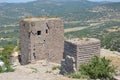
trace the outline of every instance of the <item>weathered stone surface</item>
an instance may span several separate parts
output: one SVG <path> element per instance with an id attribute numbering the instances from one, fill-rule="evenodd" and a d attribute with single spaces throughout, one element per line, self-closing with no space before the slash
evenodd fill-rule
<path id="1" fill-rule="evenodd" d="M 75 62 L 75 61 L 74 57 L 72 57 L 68 55 L 67 55 L 65 59 L 62 60 L 61 65 L 61 74 L 67 74 L 72 73 L 76 71 Z"/>
<path id="2" fill-rule="evenodd" d="M 66 61 L 62 61 L 62 66 L 64 64 L 66 64 L 62 67 L 64 71 L 64 68 L 66 72 L 67 71 L 69 73 L 73 72 L 72 71 L 73 70 L 71 69 L 70 69 L 69 68 L 71 65 L 69 61 L 66 60 L 69 60 L 65 58 L 68 56 L 70 56 L 74 58 L 75 62 L 74 61 L 75 65 L 75 68 L 78 69 L 79 65 L 90 60 L 90 59 L 96 55 L 97 56 L 101 55 L 100 54 L 100 40 L 92 38 L 86 38 L 80 39 L 76 38 L 78 39 L 67 40 L 65 41 L 64 46 L 64 60 Z M 67 68 L 68 69 L 69 69 L 68 71 Z M 69 70 L 71 70 L 70 72 Z"/>
<path id="3" fill-rule="evenodd" d="M 63 57 L 64 43 L 64 32 L 63 23 L 61 19 L 57 18 L 27 18 L 29 19 L 25 19 L 20 22 L 20 35 L 21 51 L 21 64 L 25 64 L 35 62 L 33 61 L 39 60 L 46 59 L 50 61 L 60 63 L 60 61 L 61 61 Z"/>

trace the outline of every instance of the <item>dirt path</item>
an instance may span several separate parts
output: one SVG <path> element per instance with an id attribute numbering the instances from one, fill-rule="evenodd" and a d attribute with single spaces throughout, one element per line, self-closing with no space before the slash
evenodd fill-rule
<path id="1" fill-rule="evenodd" d="M 111 51 L 107 49 L 101 49 L 101 56 L 103 57 L 104 56 L 108 57 L 109 56 L 116 57 L 120 58 L 120 52 L 115 51 Z"/>
<path id="2" fill-rule="evenodd" d="M 78 31 L 83 29 L 88 28 L 87 26 L 85 27 L 76 27 L 72 28 L 64 29 L 64 32 L 69 32 Z"/>

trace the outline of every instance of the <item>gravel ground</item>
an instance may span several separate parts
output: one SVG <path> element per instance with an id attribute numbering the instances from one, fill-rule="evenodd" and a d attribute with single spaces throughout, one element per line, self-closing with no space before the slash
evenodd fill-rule
<path id="1" fill-rule="evenodd" d="M 61 64 L 50 63 L 52 62 L 47 62 L 43 60 L 41 61 L 37 61 L 36 63 L 32 64 L 30 64 L 23 66 L 20 65 L 15 67 L 15 72 L 5 73 L 0 74 L 0 80 L 77 80 L 79 79 L 74 79 L 68 78 L 64 76 L 59 74 L 59 70 L 52 70 L 53 67 L 58 66 Z M 120 54 L 120 53 L 114 51 L 110 51 L 105 49 L 101 49 L 101 56 L 109 57 L 111 59 L 117 64 L 117 66 L 120 66 L 120 65 L 118 65 L 118 61 L 120 60 L 120 56 L 116 55 L 119 54 Z M 119 59 L 119 60 L 117 59 L 118 57 Z M 116 59 L 118 60 L 115 60 Z"/>
<path id="2" fill-rule="evenodd" d="M 33 64 L 31 64 L 24 66 L 18 66 L 15 68 L 15 72 L 5 73 L 0 74 L 0 80 L 76 80 L 78 79 L 73 79 L 65 77 L 64 76 L 59 74 L 59 70 L 53 70 L 51 69 L 55 66 L 57 66 L 60 64 L 50 63 L 49 61 L 49 63 L 45 61 L 39 61 Z"/>
<path id="3" fill-rule="evenodd" d="M 115 51 L 111 51 L 107 49 L 101 49 L 100 55 L 103 57 L 103 56 L 108 57 L 108 56 L 115 57 L 119 57 L 120 59 L 120 52 Z"/>

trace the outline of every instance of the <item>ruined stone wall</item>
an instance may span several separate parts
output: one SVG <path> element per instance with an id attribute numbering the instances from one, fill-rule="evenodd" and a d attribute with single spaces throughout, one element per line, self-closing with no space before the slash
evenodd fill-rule
<path id="1" fill-rule="evenodd" d="M 26 34 L 26 36 L 23 35 L 20 36 L 22 37 L 24 36 L 25 40 L 29 40 L 30 41 L 25 44 L 24 43 L 26 42 L 22 42 L 21 45 L 21 47 L 23 47 L 27 50 L 23 51 L 23 49 L 21 49 L 22 53 L 22 56 L 27 55 L 29 55 L 29 59 L 31 62 L 37 60 L 47 59 L 49 61 L 60 63 L 60 62 L 63 57 L 64 43 L 64 32 L 63 23 L 61 19 L 57 18 L 49 18 L 45 19 L 39 18 L 41 19 L 37 18 L 34 18 L 36 19 L 30 18 L 32 19 L 24 19 L 22 23 L 26 23 L 29 22 L 29 25 L 26 27 L 21 26 L 22 30 L 21 28 L 21 34 Z M 29 28 L 28 31 L 25 29 L 24 28 Z M 28 44 L 29 46 L 29 51 L 27 48 Z M 26 59 L 29 60 L 26 57 L 22 60 Z M 26 38 L 25 37 L 29 36 L 30 37 Z M 21 37 L 21 41 L 23 41 L 23 40 Z"/>
<path id="2" fill-rule="evenodd" d="M 64 60 L 67 56 L 67 55 L 73 57 L 75 60 L 75 64 L 78 64 L 76 63 L 77 61 L 77 45 L 74 44 L 70 42 L 66 41 L 65 40 L 64 47 L 64 52 L 63 56 Z M 78 66 L 76 65 L 75 65 L 76 67 Z"/>
<path id="3" fill-rule="evenodd" d="M 77 51 L 77 45 L 73 44 L 69 42 L 65 41 L 64 46 L 65 46 L 64 49 L 64 53 L 66 53 L 62 55 L 64 55 L 63 57 L 64 59 L 67 55 L 77 58 L 77 53 L 76 55 Z"/>
<path id="4" fill-rule="evenodd" d="M 81 40 L 77 39 L 73 40 L 66 40 L 64 44 L 65 44 L 64 49 L 64 59 L 68 56 L 70 56 L 74 58 L 75 60 L 75 64 L 76 68 L 78 68 L 80 64 L 81 64 L 88 61 L 89 60 L 96 55 L 99 56 L 100 54 L 100 41 L 97 39 L 89 38 L 91 39 L 85 39 Z"/>
<path id="5" fill-rule="evenodd" d="M 91 43 L 85 44 L 77 45 L 77 66 L 78 68 L 80 64 L 86 62 L 96 55 L 96 56 L 100 56 L 100 42 L 99 41 L 95 42 L 97 41 Z"/>
<path id="6" fill-rule="evenodd" d="M 48 26 L 49 26 L 51 30 L 50 29 L 49 35 L 50 35 L 48 39 L 49 41 L 48 43 L 49 47 L 48 45 L 49 51 L 48 50 L 49 54 L 49 60 L 53 62 L 59 62 L 60 63 L 63 57 L 64 47 L 64 31 L 63 22 L 59 19 L 57 20 L 49 20 L 48 22 Z"/>
<path id="7" fill-rule="evenodd" d="M 30 55 L 29 53 L 30 49 L 29 44 L 30 46 L 29 42 L 30 44 L 30 40 L 28 36 L 29 29 L 28 25 L 29 27 L 29 23 L 27 22 L 21 22 L 20 25 L 21 26 L 20 29 L 20 41 L 21 45 L 20 43 L 21 49 L 21 53 L 23 53 L 21 56 L 21 61 L 22 59 L 21 64 L 29 63 Z"/>
<path id="8" fill-rule="evenodd" d="M 29 32 L 31 43 L 30 41 L 30 46 L 31 52 L 30 51 L 31 56 L 31 59 L 32 61 L 37 60 L 46 59 L 47 58 L 47 54 L 49 53 L 47 53 L 48 47 L 47 49 L 48 43 L 47 45 L 48 38 L 47 40 L 48 36 L 48 33 L 46 33 L 46 28 L 47 30 L 46 23 L 43 19 L 42 21 L 32 22 L 33 25 L 31 27 Z"/>

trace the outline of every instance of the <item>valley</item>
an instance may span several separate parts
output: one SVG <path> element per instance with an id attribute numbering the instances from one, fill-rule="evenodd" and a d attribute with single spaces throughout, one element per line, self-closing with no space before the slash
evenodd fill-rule
<path id="1" fill-rule="evenodd" d="M 120 34 L 119 36 L 120 30 L 120 11 L 119 6 L 120 8 L 120 2 L 115 3 L 113 2 L 106 2 L 108 3 L 100 2 L 93 2 L 85 0 L 78 0 L 74 1 L 74 0 L 67 1 L 62 1 L 52 0 L 48 1 L 40 0 L 36 0 L 38 1 L 34 1 L 25 3 L 0 3 L 0 46 L 1 48 L 6 46 L 9 45 L 17 46 L 19 42 L 19 25 L 18 25 L 20 20 L 26 17 L 41 17 L 39 16 L 46 17 L 44 16 L 51 17 L 59 17 L 63 19 L 64 23 L 65 33 L 65 37 L 70 38 L 80 37 L 78 38 L 86 37 L 92 37 L 97 38 L 101 40 L 101 47 L 112 50 L 119 51 L 120 53 Z"/>

